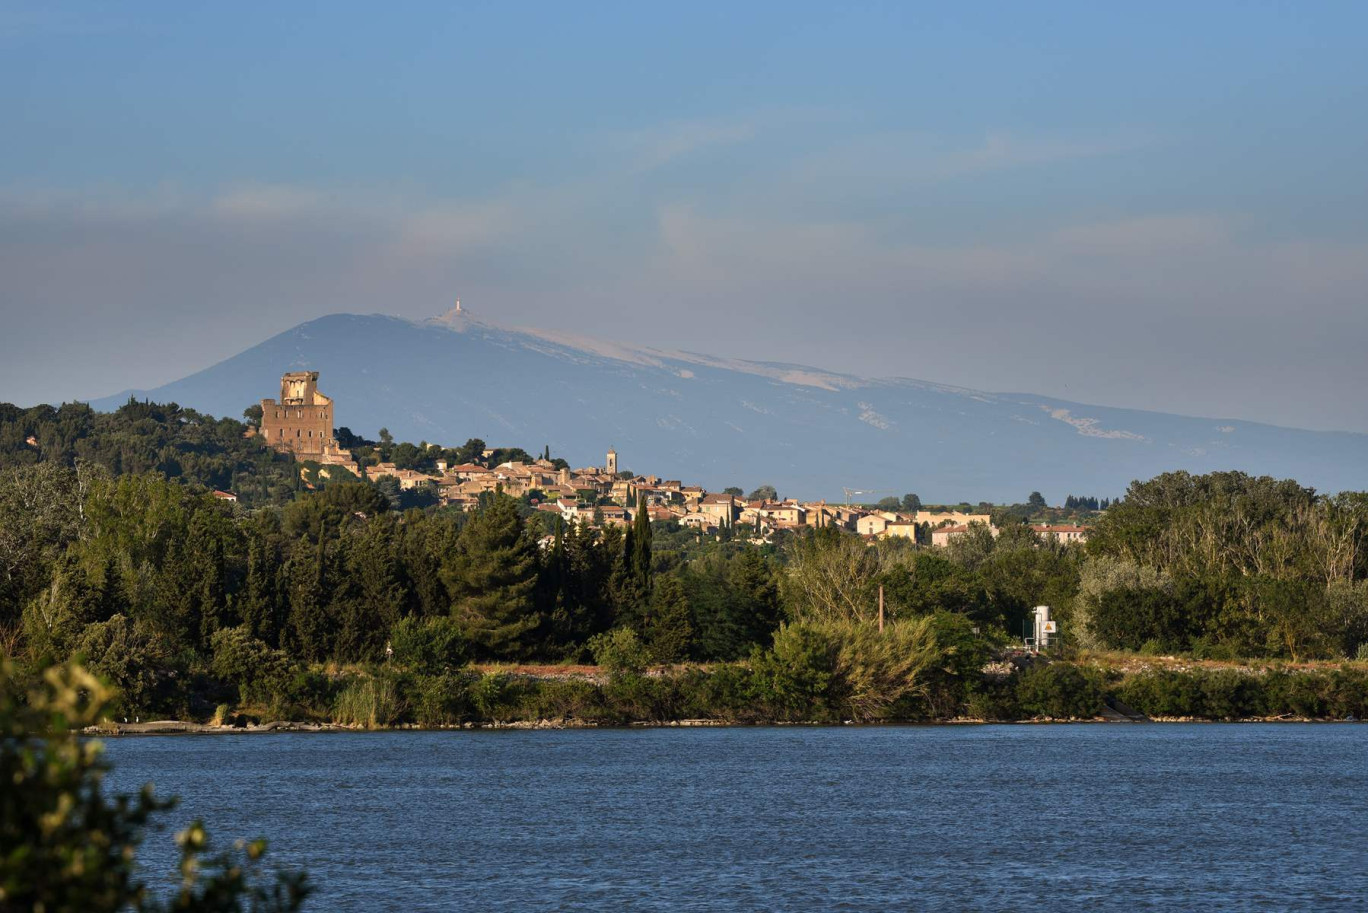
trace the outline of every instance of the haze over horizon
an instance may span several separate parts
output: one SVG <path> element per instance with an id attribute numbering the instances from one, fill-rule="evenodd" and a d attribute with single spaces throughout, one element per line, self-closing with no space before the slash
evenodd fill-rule
<path id="1" fill-rule="evenodd" d="M 967 9 L 690 6 L 686 14 L 634 7 L 471 9 L 422 4 L 379 18 L 362 7 L 217 8 L 0 5 L 0 110 L 8 129 L 0 154 L 0 399 L 30 405 L 158 386 L 206 367 L 306 320 L 337 312 L 438 316 L 457 299 L 494 322 L 749 360 L 791 362 L 864 376 L 901 376 L 995 392 L 1027 392 L 1087 403 L 1367 433 L 1368 267 L 1368 72 L 1359 59 L 1368 6 L 1325 3 L 1309 9 L 1243 4 L 1155 4 L 1129 14 L 1082 4 Z"/>

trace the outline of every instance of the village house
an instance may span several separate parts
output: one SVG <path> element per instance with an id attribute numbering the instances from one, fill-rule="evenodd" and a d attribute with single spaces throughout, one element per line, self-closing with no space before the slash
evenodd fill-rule
<path id="1" fill-rule="evenodd" d="M 712 493 L 704 495 L 697 503 L 697 511 L 713 519 L 715 525 L 720 527 L 732 525 L 736 518 L 736 499 L 733 495 L 725 493 Z"/>
<path id="2" fill-rule="evenodd" d="M 855 522 L 855 531 L 862 536 L 875 536 L 882 535 L 887 528 L 890 521 L 883 515 L 876 512 L 858 517 Z"/>
<path id="3" fill-rule="evenodd" d="M 794 529 L 806 524 L 806 510 L 795 501 L 774 502 L 762 501 L 745 502 L 739 513 L 739 521 L 753 526 L 759 531 L 767 530 Z"/>
<path id="4" fill-rule="evenodd" d="M 682 486 L 679 490 L 680 495 L 686 507 L 692 509 L 696 508 L 703 498 L 707 493 L 702 487 L 696 486 Z"/>
<path id="5" fill-rule="evenodd" d="M 1000 531 L 990 524 L 976 523 L 946 526 L 933 529 L 931 533 L 931 543 L 933 547 L 947 547 L 953 539 L 968 533 L 976 526 L 985 526 L 994 537 L 998 536 Z"/>
<path id="6" fill-rule="evenodd" d="M 631 515 L 626 508 L 614 505 L 599 505 L 591 511 L 591 516 L 596 515 L 600 518 L 603 525 L 628 526 L 631 522 Z"/>
<path id="7" fill-rule="evenodd" d="M 688 512 L 678 518 L 679 525 L 689 528 L 710 532 L 718 529 L 717 520 L 712 516 L 699 512 Z"/>
<path id="8" fill-rule="evenodd" d="M 918 524 L 908 520 L 896 520 L 888 523 L 880 534 L 880 538 L 891 538 L 898 537 L 916 541 Z"/>
<path id="9" fill-rule="evenodd" d="M 860 516 L 859 512 L 837 505 L 829 505 L 825 501 L 808 503 L 804 505 L 807 525 L 817 528 L 833 527 L 854 532 L 856 519 Z"/>
<path id="10" fill-rule="evenodd" d="M 931 545 L 936 548 L 948 546 L 952 539 L 966 534 L 969 530 L 968 525 L 951 525 L 936 528 L 931 531 Z"/>
<path id="11" fill-rule="evenodd" d="M 987 514 L 956 511 L 937 511 L 919 510 L 911 518 L 914 522 L 927 524 L 933 527 L 945 525 L 965 526 L 975 523 L 980 523 L 984 525 L 991 525 L 991 516 Z"/>
<path id="12" fill-rule="evenodd" d="M 485 476 L 492 473 L 489 469 L 481 465 L 468 463 L 449 467 L 443 471 L 444 477 L 458 481 L 466 481 L 473 478 Z"/>
<path id="13" fill-rule="evenodd" d="M 1087 527 L 1072 525 L 1034 525 L 1030 528 L 1044 539 L 1053 539 L 1061 543 L 1086 543 L 1089 532 Z"/>

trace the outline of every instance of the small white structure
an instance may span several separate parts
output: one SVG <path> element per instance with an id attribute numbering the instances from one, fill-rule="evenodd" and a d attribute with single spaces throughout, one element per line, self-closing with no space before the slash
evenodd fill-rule
<path id="1" fill-rule="evenodd" d="M 1050 607 L 1046 605 L 1034 607 L 1032 619 L 1030 623 L 1030 633 L 1025 639 L 1025 645 L 1029 650 L 1038 651 L 1050 648 L 1057 635 L 1057 622 L 1050 618 Z"/>

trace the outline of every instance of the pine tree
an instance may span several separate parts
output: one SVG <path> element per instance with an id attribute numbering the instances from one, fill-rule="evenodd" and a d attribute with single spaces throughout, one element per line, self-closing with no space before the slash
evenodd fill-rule
<path id="1" fill-rule="evenodd" d="M 690 607 L 684 586 L 678 578 L 668 577 L 663 579 L 653 595 L 644 619 L 642 636 L 647 644 L 653 661 L 657 663 L 672 663 L 681 661 L 688 657 L 693 637 L 693 630 Z"/>
<path id="2" fill-rule="evenodd" d="M 451 595 L 454 615 L 460 620 L 477 656 L 488 659 L 517 659 L 526 656 L 542 619 L 535 606 L 538 568 L 536 545 L 528 536 L 514 500 L 499 492 L 487 506 L 476 514 L 461 532 L 452 555 L 442 568 L 442 577 Z"/>

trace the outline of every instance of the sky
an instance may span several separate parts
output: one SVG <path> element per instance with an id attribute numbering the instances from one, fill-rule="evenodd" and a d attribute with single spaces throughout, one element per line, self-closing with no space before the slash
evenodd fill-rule
<path id="1" fill-rule="evenodd" d="M 344 311 L 422 318 L 462 306 L 497 323 L 566 331 L 631 343 L 1186 414 L 1368 433 L 1368 69 L 1362 58 L 1368 3 L 804 3 L 784 3 L 0 4 L 0 400 L 24 404 L 91 398 L 172 381 L 311 318 Z"/>

